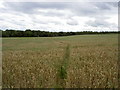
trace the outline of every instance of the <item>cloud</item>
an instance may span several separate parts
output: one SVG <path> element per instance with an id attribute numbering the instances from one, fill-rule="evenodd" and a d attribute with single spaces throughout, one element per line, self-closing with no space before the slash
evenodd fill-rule
<path id="1" fill-rule="evenodd" d="M 106 28 L 106 27 L 111 28 L 116 27 L 116 24 L 112 23 L 110 23 L 106 21 L 99 19 L 98 19 L 94 21 L 89 21 L 85 24 L 95 27 L 99 27 Z"/>
<path id="2" fill-rule="evenodd" d="M 76 20 L 72 19 L 71 19 L 67 21 L 67 24 L 72 25 L 78 25 L 78 22 Z"/>
<path id="3" fill-rule="evenodd" d="M 117 5 L 118 7 L 117 2 L 98 2 L 100 3 L 91 2 L 87 3 L 89 2 L 79 2 L 81 3 L 75 2 L 74 3 L 72 2 L 73 3 L 67 2 L 38 2 L 40 3 L 36 2 L 4 2 L 4 4 L 3 2 L 4 6 L 12 10 L 19 12 L 28 13 L 32 13 L 30 14 L 37 12 L 37 9 L 52 9 L 57 10 L 55 9 L 59 10 L 68 9 L 74 12 L 79 15 L 84 15 L 89 14 L 89 15 L 102 13 L 108 10 L 109 11 L 113 9 L 113 7 L 117 7 Z"/>
<path id="4" fill-rule="evenodd" d="M 4 4 L 3 2 L 4 6 L 12 10 L 19 12 L 31 14 L 37 12 L 36 10 L 39 9 L 64 9 L 65 8 L 67 4 L 66 3 L 62 3 L 54 2 L 55 3 L 49 2 L 38 2 L 40 3 L 36 2 L 4 2 Z"/>
<path id="5" fill-rule="evenodd" d="M 98 30 L 99 28 L 100 27 L 110 29 L 111 27 L 116 29 L 118 25 L 117 18 L 116 19 L 118 11 L 118 9 L 117 11 L 118 6 L 116 2 L 75 2 L 77 3 L 71 2 L 73 3 L 67 2 L 4 2 L 0 3 L 0 20 L 1 24 L 0 29 L 6 29 L 10 28 L 15 29 L 28 29 L 26 28 L 33 29 L 39 29 L 51 31 L 66 31 L 64 30 L 71 31 L 90 30 L 94 28 L 94 30 Z"/>

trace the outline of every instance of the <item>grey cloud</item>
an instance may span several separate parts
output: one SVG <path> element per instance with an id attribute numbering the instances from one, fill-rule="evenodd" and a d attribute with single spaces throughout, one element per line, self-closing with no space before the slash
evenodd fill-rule
<path id="1" fill-rule="evenodd" d="M 75 3 L 71 2 L 72 3 L 64 2 L 38 2 L 40 3 L 36 2 L 6 2 L 4 3 L 5 7 L 6 7 L 11 10 L 14 10 L 20 12 L 29 14 L 30 12 L 30 14 L 37 13 L 36 9 L 40 8 L 43 9 L 56 9 L 60 10 L 63 9 L 61 10 L 68 9 L 72 11 L 72 12 L 77 14 L 78 15 L 87 15 L 89 16 L 98 14 L 103 13 L 105 13 L 107 9 L 108 10 L 110 11 L 112 7 L 116 7 L 117 6 L 117 2 L 111 2 L 107 3 L 103 2 L 96 3 L 88 2 L 90 3 L 85 2 L 87 3 L 81 3 L 83 2 L 77 3 L 79 2 Z M 53 15 L 50 13 L 46 13 L 46 15 Z M 60 14 L 55 14 L 58 15 Z"/>
<path id="2" fill-rule="evenodd" d="M 49 21 L 39 20 L 34 18 L 34 19 L 31 20 L 35 23 L 44 24 L 54 23 L 55 25 L 59 25 L 63 23 L 56 21 Z"/>
<path id="3" fill-rule="evenodd" d="M 49 2 L 38 2 L 40 3 L 36 2 L 4 2 L 4 6 L 10 9 L 11 10 L 12 10 L 25 13 L 32 13 L 36 12 L 36 9 L 40 8 L 44 9 L 42 8 L 47 9 L 51 9 L 49 8 L 54 9 L 64 9 L 66 7 L 66 3 L 61 3 L 55 2 L 57 3 L 53 2 L 55 3 Z"/>
<path id="4" fill-rule="evenodd" d="M 106 27 L 110 28 L 113 27 L 117 27 L 117 25 L 116 24 L 107 22 L 101 19 L 97 19 L 94 21 L 88 21 L 86 24 L 90 26 L 97 27 Z"/>
<path id="5" fill-rule="evenodd" d="M 77 4 L 72 6 L 71 10 L 73 10 L 71 11 L 76 13 L 76 15 L 81 16 L 96 17 L 100 16 L 103 17 L 103 15 L 116 14 L 117 14 L 117 10 L 118 11 L 116 6 L 117 2 L 108 2 L 110 3 L 101 2 L 97 3 L 99 2 L 96 3 L 92 2 L 88 3 L 77 3 Z"/>
<path id="6" fill-rule="evenodd" d="M 113 14 L 117 14 L 117 6 L 118 8 L 117 2 L 111 2 L 107 3 L 103 2 L 92 3 L 94 2 L 86 3 L 81 3 L 83 2 L 77 3 L 79 2 L 75 3 L 61 2 L 5 2 L 3 3 L 5 7 L 6 8 L 0 8 L 0 13 L 6 13 L 4 14 L 10 13 L 16 15 L 28 14 L 28 15 L 32 20 L 33 18 L 29 16 L 32 16 L 32 14 L 39 15 L 50 16 L 54 18 L 54 16 L 60 17 L 61 16 L 65 17 L 63 18 L 69 21 L 65 22 L 69 25 L 78 25 L 79 23 L 75 20 L 73 19 L 69 20 L 67 19 L 73 16 L 81 16 L 90 17 L 90 18 L 92 17 L 96 19 L 95 21 L 88 21 L 86 24 L 90 25 L 94 27 L 98 27 L 99 26 L 103 27 L 104 25 L 104 27 L 115 26 L 115 24 L 111 24 L 111 23 L 105 21 L 105 19 L 109 18 L 109 15 Z M 53 11 L 46 12 L 42 12 L 36 11 L 39 9 L 45 9 L 43 10 L 51 9 L 55 9 L 59 11 L 60 10 L 68 10 L 72 13 L 74 14 L 72 16 L 66 12 L 64 13 L 58 12 L 53 10 Z M 42 24 L 54 23 L 55 24 L 61 24 L 60 22 L 54 21 L 49 21 L 49 22 L 38 20 L 33 20 L 33 22 Z M 20 22 L 16 23 L 16 24 L 20 24 L 18 23 Z M 67 15 L 67 17 L 64 16 Z M 6 18 L 8 17 L 3 17 Z M 1 20 L 3 21 L 2 18 Z"/>
<path id="7" fill-rule="evenodd" d="M 65 15 L 66 14 L 54 11 L 50 11 L 50 10 L 47 12 L 41 12 L 40 10 L 38 14 L 41 14 L 45 16 L 57 16 L 61 17 Z"/>
<path id="8" fill-rule="evenodd" d="M 71 19 L 67 21 L 67 24 L 70 25 L 78 25 L 78 22 L 76 21 L 77 20 Z"/>
<path id="9" fill-rule="evenodd" d="M 0 20 L 0 21 L 4 21 L 5 19 L 1 17 Z"/>
<path id="10" fill-rule="evenodd" d="M 116 2 L 103 2 L 105 3 L 101 2 L 99 3 L 93 3 L 101 10 L 111 10 L 112 7 L 118 7 L 118 3 Z"/>

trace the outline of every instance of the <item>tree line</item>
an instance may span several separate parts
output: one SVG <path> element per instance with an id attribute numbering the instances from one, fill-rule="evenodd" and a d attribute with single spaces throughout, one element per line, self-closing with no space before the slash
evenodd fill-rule
<path id="1" fill-rule="evenodd" d="M 2 30 L 0 30 L 1 33 L 0 36 L 5 37 L 49 37 L 64 36 L 78 35 L 93 34 L 111 34 L 115 33 L 113 34 L 117 33 L 115 34 L 120 33 L 120 30 L 119 32 L 115 31 L 109 31 L 111 32 L 107 31 L 96 32 L 92 31 L 88 31 L 74 32 L 51 32 L 47 31 L 33 30 L 28 29 L 24 31 L 20 30 L 8 30 L 8 29 L 4 31 Z"/>

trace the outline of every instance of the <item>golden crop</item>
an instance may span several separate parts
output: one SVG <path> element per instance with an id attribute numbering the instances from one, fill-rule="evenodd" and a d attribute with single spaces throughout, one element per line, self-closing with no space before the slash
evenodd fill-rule
<path id="1" fill-rule="evenodd" d="M 117 35 L 113 34 L 109 35 L 105 34 L 107 35 L 82 35 L 66 37 L 55 37 L 49 38 L 51 37 L 37 38 L 3 38 L 3 49 L 2 58 L 3 56 L 2 65 L 2 87 L 5 88 L 64 88 L 117 88 L 118 86 L 118 66 L 117 62 L 118 58 L 118 39 Z"/>

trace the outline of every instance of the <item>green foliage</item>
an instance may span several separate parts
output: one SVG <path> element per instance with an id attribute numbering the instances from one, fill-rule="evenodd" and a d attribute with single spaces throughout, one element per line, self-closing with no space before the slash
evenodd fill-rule
<path id="1" fill-rule="evenodd" d="M 60 78 L 62 79 L 66 79 L 67 77 L 67 72 L 65 67 L 63 66 L 61 66 L 60 70 L 59 74 L 60 72 Z"/>
<path id="2" fill-rule="evenodd" d="M 8 29 L 4 31 L 0 30 L 2 31 L 2 37 L 48 37 L 63 36 L 77 35 L 92 34 L 106 34 L 110 33 L 108 34 L 113 33 L 120 33 L 120 32 L 113 32 L 115 31 L 107 32 L 102 32 L 104 31 L 100 32 L 94 32 L 90 31 L 76 32 L 50 32 L 46 31 L 32 30 L 28 29 L 24 31 L 20 30 L 8 30 Z"/>
<path id="3" fill-rule="evenodd" d="M 62 79 L 66 79 L 67 77 L 67 67 L 69 62 L 70 52 L 70 45 L 68 44 L 65 50 L 65 56 L 64 54 L 62 65 L 61 65 L 59 73 L 60 73 L 60 78 Z"/>

